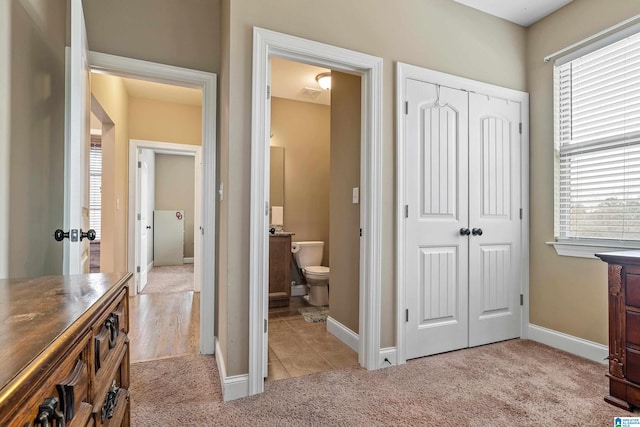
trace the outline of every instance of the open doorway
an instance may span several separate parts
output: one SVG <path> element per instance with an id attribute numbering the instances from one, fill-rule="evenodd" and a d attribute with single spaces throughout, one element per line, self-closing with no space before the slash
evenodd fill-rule
<path id="1" fill-rule="evenodd" d="M 200 289 L 199 302 L 194 298 L 189 303 L 192 308 L 190 312 L 181 314 L 180 322 L 196 314 L 199 314 L 199 331 L 189 332 L 187 341 L 203 354 L 212 354 L 214 349 L 215 289 L 214 271 L 215 267 L 211 262 L 199 264 L 203 266 L 199 269 L 195 263 L 203 258 L 215 259 L 214 249 L 215 235 L 214 183 L 215 171 L 215 86 L 216 76 L 212 74 L 97 53 L 91 53 L 90 60 L 94 76 L 106 75 L 110 77 L 126 78 L 134 78 L 199 90 L 202 106 L 198 116 L 198 122 L 194 129 L 201 141 L 200 156 L 196 161 L 194 152 L 190 154 L 194 163 L 201 167 L 201 171 L 194 179 L 198 185 L 202 203 L 200 208 L 196 209 L 199 218 L 194 227 L 193 239 L 201 242 L 201 252 L 193 255 L 194 269 L 194 291 L 199 285 Z M 114 209 L 115 222 L 120 230 L 127 230 L 124 238 L 119 239 L 121 247 L 114 250 L 114 257 L 124 257 L 117 260 L 119 265 L 124 264 L 127 270 L 138 273 L 137 264 L 135 245 L 138 212 L 133 208 L 136 204 L 136 191 L 111 192 Z M 129 138 L 133 136 L 141 137 L 132 127 L 129 118 L 132 112 L 126 106 L 118 118 L 118 123 L 126 123 L 125 132 L 119 136 L 121 142 L 124 136 L 124 144 L 120 144 L 115 156 L 119 165 L 125 167 L 113 179 L 119 183 L 118 188 L 127 187 L 127 175 L 130 183 L 136 181 L 137 174 L 135 168 L 131 171 L 128 165 L 130 159 L 138 154 L 130 154 Z M 122 95 L 124 83 L 120 82 L 107 88 L 103 93 L 104 97 L 115 102 Z M 170 137 L 142 136 L 143 141 L 156 142 L 176 139 Z M 131 297 L 138 294 L 137 282 L 130 287 Z M 183 150 L 189 150 L 188 144 L 179 144 Z M 173 119 L 184 121 L 181 116 Z M 148 112 L 149 108 L 138 108 Z M 144 344 L 144 337 L 138 340 Z"/>
<path id="2" fill-rule="evenodd" d="M 360 214 L 359 204 L 360 166 L 361 80 L 359 76 L 279 58 L 274 56 L 271 60 L 270 185 L 269 198 L 271 208 L 269 246 L 269 294 L 268 381 L 304 375 L 358 364 L 358 344 L 351 337 L 359 334 L 359 236 Z"/>
<path id="3" fill-rule="evenodd" d="M 380 263 L 381 243 L 381 159 L 380 155 L 381 139 L 381 116 L 382 62 L 381 58 L 259 28 L 254 28 L 252 96 L 252 121 L 251 216 L 249 362 L 248 395 L 260 393 L 264 390 L 264 379 L 267 375 L 268 347 L 268 330 L 265 326 L 268 318 L 268 280 L 269 258 L 266 254 L 269 249 L 269 212 L 264 209 L 269 206 L 269 180 L 270 154 L 267 150 L 270 132 L 270 88 L 271 58 L 278 57 L 360 76 L 361 80 L 361 160 L 359 202 L 360 226 L 358 231 L 360 240 L 359 275 L 359 335 L 350 337 L 357 343 L 359 364 L 367 369 L 379 369 L 388 358 L 380 349 L 380 303 L 381 281 Z"/>

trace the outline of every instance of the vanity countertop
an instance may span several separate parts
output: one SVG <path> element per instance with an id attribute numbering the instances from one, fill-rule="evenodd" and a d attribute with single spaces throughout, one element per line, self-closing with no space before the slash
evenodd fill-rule
<path id="1" fill-rule="evenodd" d="M 294 232 L 278 231 L 280 232 L 276 232 L 270 235 L 274 236 L 292 236 L 296 234 Z"/>

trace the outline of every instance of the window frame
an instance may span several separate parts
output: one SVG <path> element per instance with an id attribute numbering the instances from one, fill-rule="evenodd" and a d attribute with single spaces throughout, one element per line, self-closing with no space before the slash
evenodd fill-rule
<path id="1" fill-rule="evenodd" d="M 558 109 L 557 96 L 558 86 L 556 80 L 557 74 L 556 70 L 562 65 L 624 39 L 640 32 L 640 24 L 634 24 L 579 48 L 571 51 L 565 55 L 559 57 L 554 61 L 552 70 L 553 90 L 553 110 L 554 132 L 554 221 L 554 241 L 546 242 L 547 245 L 553 246 L 559 256 L 565 256 L 596 259 L 595 253 L 623 250 L 629 250 L 640 249 L 640 240 L 627 240 L 584 238 L 567 238 L 558 236 L 556 218 L 559 201 L 559 192 L 560 152 L 558 144 L 559 138 L 558 132 L 559 128 L 557 109 Z"/>

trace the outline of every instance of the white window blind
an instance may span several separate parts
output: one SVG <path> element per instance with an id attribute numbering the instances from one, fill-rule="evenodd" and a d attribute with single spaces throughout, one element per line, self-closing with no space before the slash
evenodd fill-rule
<path id="1" fill-rule="evenodd" d="M 555 67 L 554 104 L 555 115 L 556 169 L 555 221 L 557 239 L 592 239 L 626 241 L 640 240 L 640 34 L 637 34 Z"/>
<path id="2" fill-rule="evenodd" d="M 96 241 L 101 241 L 101 198 L 102 164 L 102 159 L 101 142 L 100 137 L 91 137 L 89 173 L 90 177 L 90 210 L 89 214 L 90 228 L 96 231 Z"/>

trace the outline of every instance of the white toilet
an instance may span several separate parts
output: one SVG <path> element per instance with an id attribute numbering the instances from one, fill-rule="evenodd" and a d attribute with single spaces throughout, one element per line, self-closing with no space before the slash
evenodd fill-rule
<path id="1" fill-rule="evenodd" d="M 309 297 L 308 301 L 311 305 L 318 306 L 329 306 L 328 288 L 330 268 L 321 265 L 323 254 L 324 241 L 302 241 L 300 242 L 292 242 L 292 252 L 294 254 L 297 265 L 301 269 L 309 287 Z"/>

